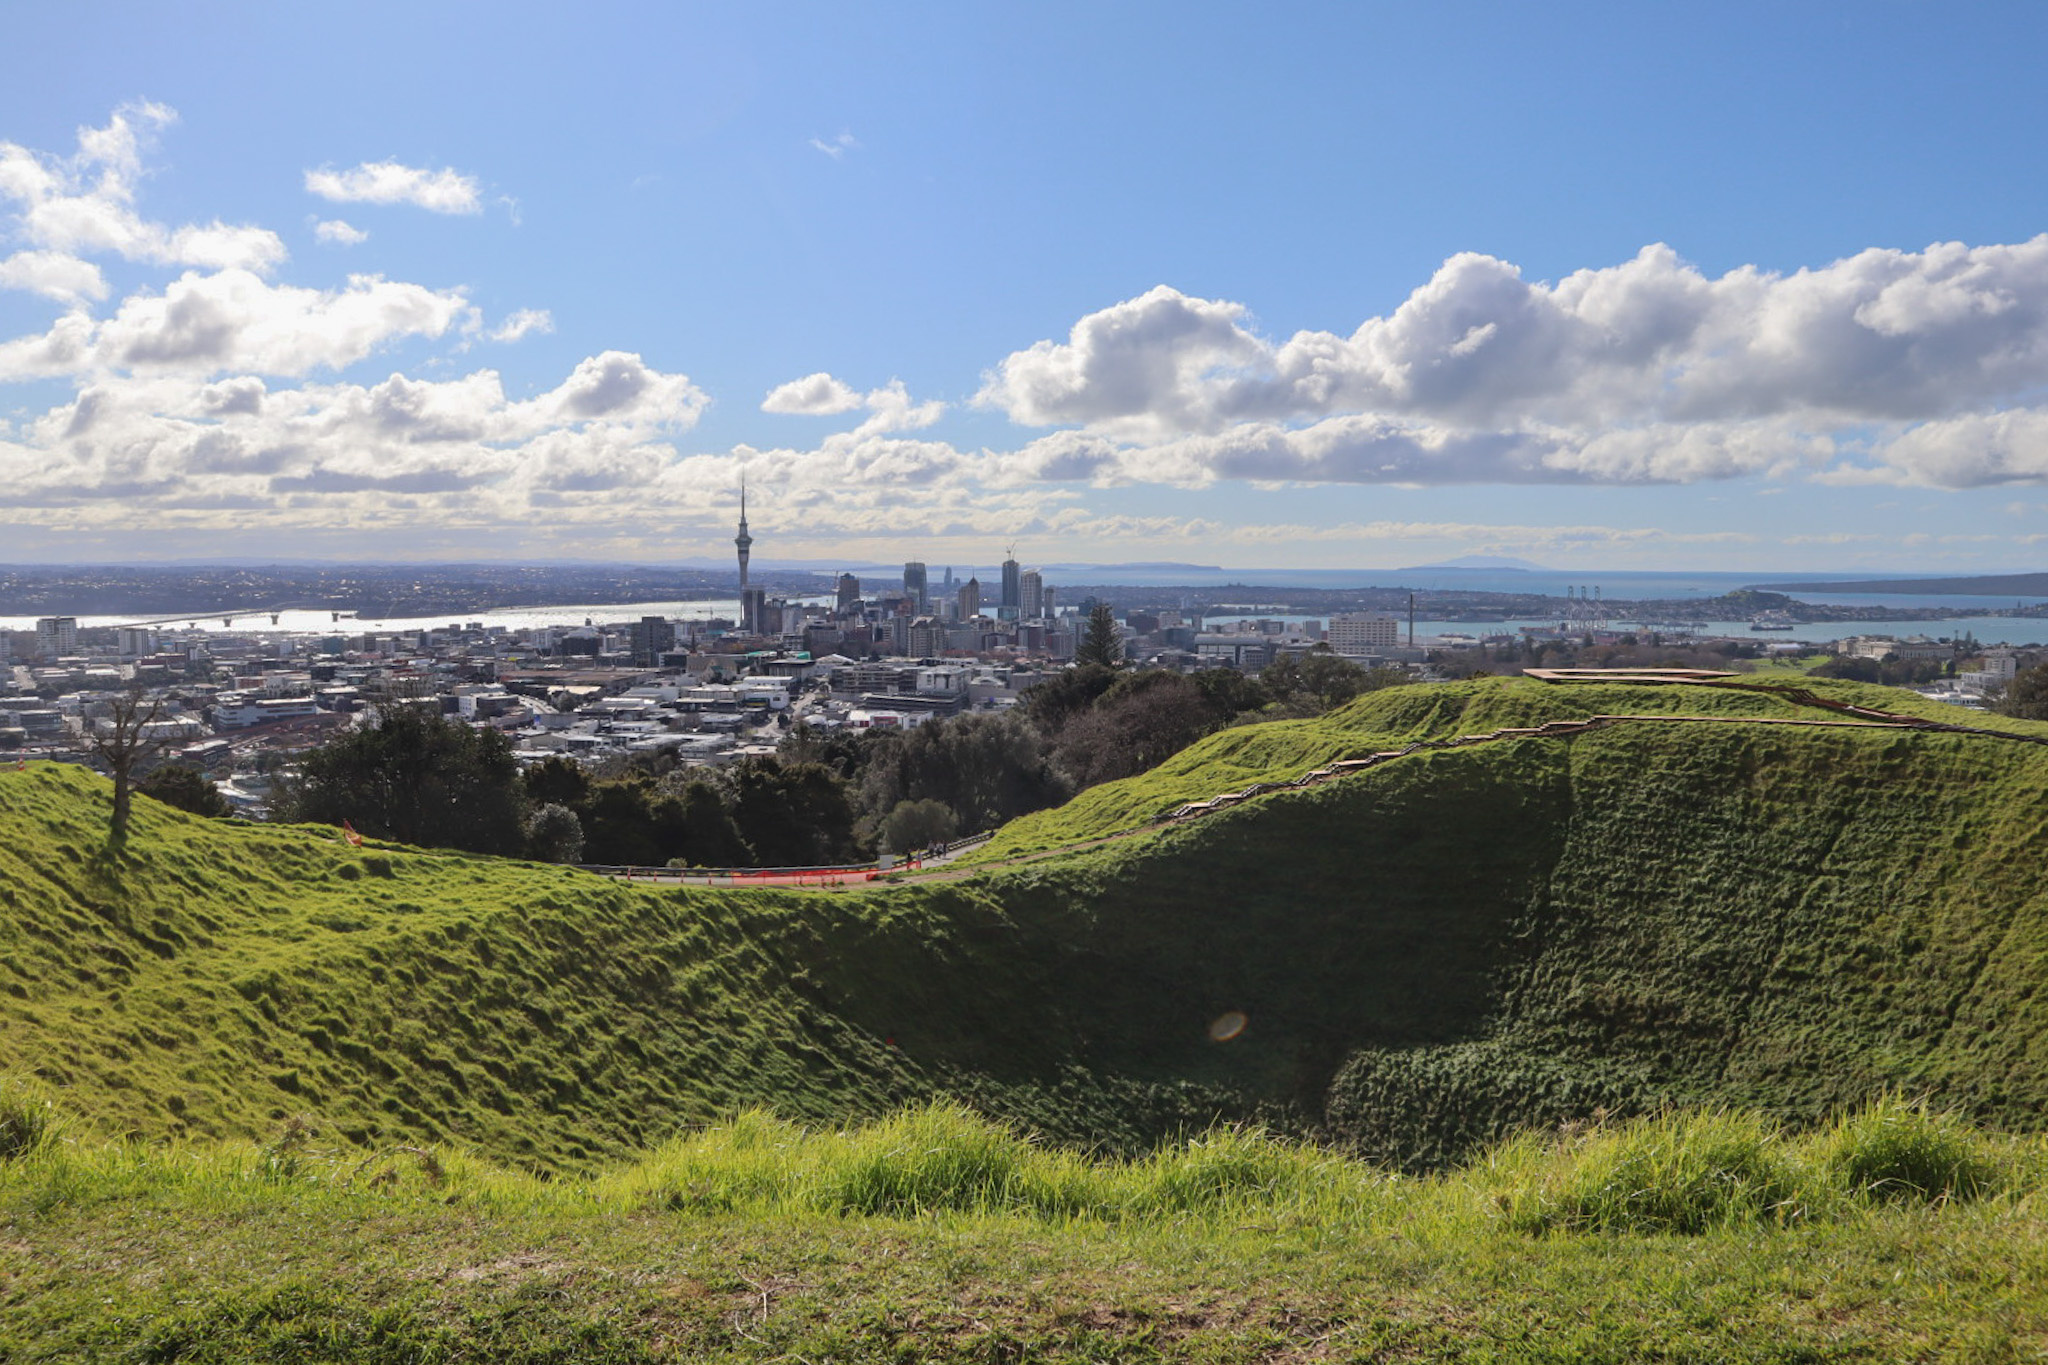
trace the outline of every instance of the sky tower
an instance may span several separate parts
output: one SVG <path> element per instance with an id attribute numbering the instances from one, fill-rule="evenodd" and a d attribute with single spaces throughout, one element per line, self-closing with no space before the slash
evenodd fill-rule
<path id="1" fill-rule="evenodd" d="M 749 562 L 752 539 L 747 525 L 744 478 L 742 480 L 740 494 L 740 511 L 737 534 L 735 538 L 739 575 L 739 585 L 743 596 L 749 584 Z"/>

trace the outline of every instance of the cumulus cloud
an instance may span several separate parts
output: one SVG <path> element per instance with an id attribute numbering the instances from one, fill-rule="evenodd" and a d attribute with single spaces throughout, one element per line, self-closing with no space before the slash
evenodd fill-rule
<path id="1" fill-rule="evenodd" d="M 1029 425 L 1078 424 L 1150 435 L 1211 431 L 1247 419 L 1300 419 L 1360 410 L 1467 424 L 1728 421 L 1795 414 L 1829 420 L 1926 420 L 2048 384 L 2048 234 L 2011 247 L 1941 244 L 1918 253 L 1873 249 L 1821 268 L 1778 276 L 1746 267 L 1711 280 L 1660 244 L 1619 266 L 1578 272 L 1553 285 L 1526 282 L 1511 264 L 1478 254 L 1456 255 L 1388 317 L 1370 319 L 1349 335 L 1305 331 L 1279 343 L 1253 332 L 1240 305 L 1190 297 L 1164 286 L 1080 319 L 1064 343 L 1045 341 L 1005 358 L 989 376 L 978 399 Z"/>
<path id="2" fill-rule="evenodd" d="M 342 219 L 318 221 L 315 226 L 315 238 L 324 244 L 340 246 L 353 246 L 368 240 L 370 233 L 357 228 Z"/>
<path id="3" fill-rule="evenodd" d="M 861 409 L 869 414 L 855 430 L 855 435 L 864 436 L 929 427 L 942 417 L 947 407 L 941 400 L 915 402 L 899 379 L 863 394 L 827 373 L 820 372 L 783 384 L 770 391 L 761 406 L 764 412 L 800 415 L 835 415 Z"/>
<path id="4" fill-rule="evenodd" d="M 103 275 L 96 265 L 66 253 L 53 251 L 24 251 L 0 261 L 0 288 L 30 291 L 71 305 L 104 299 L 109 291 Z"/>
<path id="5" fill-rule="evenodd" d="M 1091 473 L 1172 470 L 1177 478 L 1258 477 L 1441 482 L 1476 478 L 1688 481 L 1797 467 L 1817 457 L 1860 452 L 1904 477 L 1947 484 L 2042 477 L 2023 410 L 2048 389 L 2048 234 L 2016 245 L 1938 244 L 1918 253 L 1874 248 L 1821 267 L 1781 275 L 1745 267 L 1711 279 L 1660 244 L 1617 266 L 1579 271 L 1554 284 L 1526 281 L 1512 264 L 1471 252 L 1453 257 L 1388 316 L 1369 319 L 1348 335 L 1308 330 L 1279 341 L 1256 332 L 1242 304 L 1193 297 L 1164 286 L 1079 319 L 1063 342 L 1048 340 L 1009 355 L 988 373 L 976 400 L 1027 426 L 1067 426 L 1114 444 L 1117 457 L 1092 447 Z M 1010 466 L 1027 468 L 1049 451 L 1027 446 Z"/>
<path id="6" fill-rule="evenodd" d="M 268 272 L 288 255 L 279 236 L 265 229 L 212 222 L 171 227 L 144 219 L 135 208 L 136 188 L 142 174 L 142 158 L 159 130 L 176 120 L 176 113 L 166 106 L 146 103 L 122 107 L 104 127 L 79 129 L 77 152 L 68 158 L 45 155 L 11 142 L 0 141 L 0 198 L 16 205 L 13 221 L 16 234 L 34 247 L 73 257 L 105 252 L 140 262 Z"/>
<path id="7" fill-rule="evenodd" d="M 310 193 L 334 202 L 363 202 L 382 205 L 408 204 L 441 214 L 477 214 L 483 208 L 478 180 L 447 167 L 434 172 L 393 161 L 363 163 L 347 170 L 318 169 L 304 172 L 304 188 Z"/>
<path id="8" fill-rule="evenodd" d="M 245 270 L 226 270 L 213 274 L 186 273 L 159 293 L 142 292 L 123 300 L 113 316 L 100 323 L 75 313 L 60 319 L 46 335 L 0 344 L 0 380 L 107 371 L 182 371 L 207 375 L 236 369 L 271 375 L 302 375 L 317 368 L 340 369 L 362 360 L 384 344 L 409 336 L 441 336 L 469 307 L 460 291 L 440 291 L 370 275 L 351 276 L 343 289 L 325 291 L 270 283 Z"/>
<path id="9" fill-rule="evenodd" d="M 771 390 L 761 404 L 761 411 L 779 414 L 812 415 L 831 415 L 850 411 L 862 405 L 861 395 L 849 385 L 824 372 L 817 372 L 803 378 L 790 381 Z"/>

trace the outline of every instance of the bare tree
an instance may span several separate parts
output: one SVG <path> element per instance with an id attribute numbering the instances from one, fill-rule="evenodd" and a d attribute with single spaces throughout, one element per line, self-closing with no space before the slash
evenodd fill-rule
<path id="1" fill-rule="evenodd" d="M 105 765 L 114 784 L 111 838 L 116 844 L 126 840 L 137 766 L 160 751 L 166 742 L 161 736 L 151 736 L 148 726 L 164 716 L 162 700 L 146 698 L 142 688 L 136 687 L 109 703 L 109 714 L 101 722 L 89 723 L 85 738 L 88 749 Z"/>

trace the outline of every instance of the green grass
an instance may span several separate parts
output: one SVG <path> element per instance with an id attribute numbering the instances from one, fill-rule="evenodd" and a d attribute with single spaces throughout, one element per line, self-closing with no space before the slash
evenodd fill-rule
<path id="1" fill-rule="evenodd" d="M 1135 1159 L 1079 1159 L 945 1105 L 908 1111 L 857 1129 L 811 1128 L 751 1113 L 589 1178 L 543 1180 L 455 1152 L 358 1154 L 299 1137 L 289 1172 L 269 1145 L 50 1144 L 0 1168 L 0 1357 L 11 1361 L 112 1360 L 236 1361 L 1105 1360 L 1771 1361 L 2028 1359 L 2048 1340 L 2048 1231 L 2039 1212 L 2048 1167 L 2040 1142 L 2009 1140 L 1897 1105 L 1844 1120 L 1937 1124 L 1989 1177 L 1971 1197 L 1899 1201 L 1858 1182 L 1835 1161 L 1835 1131 L 1794 1138 L 1756 1115 L 1695 1112 L 1514 1140 L 1464 1167 L 1420 1181 L 1249 1130 L 1216 1131 Z"/>
<path id="2" fill-rule="evenodd" d="M 264 1136 L 296 1114 L 355 1149 L 442 1143 L 558 1174 L 615 1162 L 749 1106 L 812 1125 L 872 1119 L 947 1096 L 1067 1148 L 1129 1154 L 1224 1121 L 1333 1141 L 1410 1172 L 1445 1167 L 1526 1127 L 1682 1105 L 1745 1108 L 1803 1130 L 1888 1091 L 1924 1096 L 1973 1120 L 2030 1130 L 2048 1109 L 2048 871 L 2038 857 L 2037 815 L 2048 795 L 2048 748 L 1939 734 L 1644 723 L 1589 734 L 1420 753 L 1359 776 L 1259 800 L 1142 838 L 957 881 L 839 893 L 636 888 L 557 868 L 342 842 L 329 830 L 210 823 L 143 801 L 125 848 L 106 846 L 106 784 L 82 770 L 42 764 L 0 774 L 0 1067 L 41 1081 L 98 1134 L 177 1140 Z M 1807 716 L 1778 697 L 1695 687 L 1546 687 L 1519 679 L 1378 692 L 1324 720 L 1227 731 L 1189 753 L 1227 748 L 1246 766 L 1169 767 L 1123 786 L 1131 809 L 1277 770 L 1392 743 L 1605 712 Z M 1952 714 L 1904 692 L 1818 683 L 1829 694 L 1922 714 Z M 1035 826 L 1099 829 L 1086 797 Z M 1208 1026 L 1233 1011 L 1250 1022 L 1224 1042 Z"/>
<path id="3" fill-rule="evenodd" d="M 1826 719 L 1827 713 L 1756 693 L 1702 686 L 1550 685 L 1514 676 L 1441 685 L 1401 687 L 1369 693 L 1323 717 L 1239 726 L 1213 734 L 1146 773 L 1089 789 L 1059 808 L 1014 820 L 971 857 L 985 863 L 1143 827 L 1180 805 L 1260 782 L 1287 781 L 1329 763 L 1428 740 L 1602 714 L 1681 714 Z M 1827 697 L 1920 716 L 2005 729 L 2014 723 L 1965 711 L 1894 689 L 1796 676 L 1784 671 L 1753 680 L 1801 687 Z"/>

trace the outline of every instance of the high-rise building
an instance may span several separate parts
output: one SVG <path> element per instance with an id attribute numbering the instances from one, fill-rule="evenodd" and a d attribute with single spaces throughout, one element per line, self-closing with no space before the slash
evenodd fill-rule
<path id="1" fill-rule="evenodd" d="M 1027 620 L 1041 619 L 1045 614 L 1045 593 L 1042 575 L 1038 570 L 1028 570 L 1020 575 L 1020 618 Z"/>
<path id="2" fill-rule="evenodd" d="M 673 623 L 659 616 L 645 616 L 631 627 L 631 648 L 634 664 L 640 667 L 659 667 L 663 653 L 673 649 L 676 643 L 676 633 Z"/>
<path id="3" fill-rule="evenodd" d="M 860 584 L 858 578 L 850 573 L 843 573 L 837 578 L 836 591 L 837 610 L 842 615 L 851 611 L 860 599 Z"/>
<path id="4" fill-rule="evenodd" d="M 1020 564 L 1013 558 L 1006 558 L 1001 567 L 1001 593 L 1000 606 L 1002 619 L 1016 619 L 1021 605 Z"/>
<path id="5" fill-rule="evenodd" d="M 36 625 L 36 652 L 48 658 L 75 654 L 77 649 L 77 621 L 73 616 L 40 618 Z"/>
<path id="6" fill-rule="evenodd" d="M 959 620 L 968 620 L 980 614 L 981 606 L 981 591 L 977 578 L 971 578 L 959 588 L 957 597 Z"/>
<path id="7" fill-rule="evenodd" d="M 766 613 L 767 592 L 765 588 L 749 586 L 741 589 L 741 630 L 748 634 L 758 634 L 763 632 Z"/>
<path id="8" fill-rule="evenodd" d="M 903 583 L 904 593 L 915 602 L 917 614 L 921 615 L 929 613 L 930 604 L 925 563 L 920 562 L 907 562 L 904 566 Z"/>
<path id="9" fill-rule="evenodd" d="M 1359 655 L 1371 649 L 1396 647 L 1399 642 L 1399 623 L 1396 618 L 1387 615 L 1339 614 L 1331 618 L 1328 629 L 1328 642 L 1332 651 L 1340 655 Z"/>

